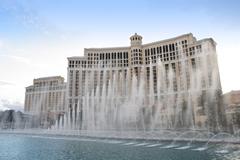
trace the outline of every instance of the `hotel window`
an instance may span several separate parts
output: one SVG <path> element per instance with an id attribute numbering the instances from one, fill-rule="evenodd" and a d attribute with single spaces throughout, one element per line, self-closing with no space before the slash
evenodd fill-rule
<path id="1" fill-rule="evenodd" d="M 195 70 L 196 68 L 196 63 L 194 58 L 191 59 L 192 68 Z"/>
<path id="2" fill-rule="evenodd" d="M 123 52 L 123 58 L 126 59 L 127 55 L 126 57 L 126 52 Z"/>
<path id="3" fill-rule="evenodd" d="M 154 93 L 157 93 L 157 71 L 156 66 L 154 66 L 152 67 L 153 77 L 153 81 L 154 89 Z"/>
<path id="4" fill-rule="evenodd" d="M 168 45 L 165 46 L 166 52 L 168 52 Z"/>
<path id="5" fill-rule="evenodd" d="M 201 45 L 197 45 L 199 46 L 196 46 L 196 49 L 197 53 L 203 52 L 202 51 Z"/>
<path id="6" fill-rule="evenodd" d="M 167 76 L 167 74 L 169 69 L 169 65 L 167 64 L 165 64 L 165 70 Z"/>
<path id="7" fill-rule="evenodd" d="M 174 44 L 171 44 L 172 51 L 176 50 L 175 49 L 175 48 Z"/>
<path id="8" fill-rule="evenodd" d="M 120 59 L 120 55 L 118 51 L 116 54 L 117 54 L 117 59 Z"/>
<path id="9" fill-rule="evenodd" d="M 169 49 L 171 53 L 172 50 L 172 46 L 173 45 L 169 44 Z"/>
<path id="10" fill-rule="evenodd" d="M 165 53 L 166 49 L 164 44 L 163 49 L 163 53 Z"/>
<path id="11" fill-rule="evenodd" d="M 176 71 L 176 67 L 175 63 L 170 64 L 172 65 L 172 68 L 175 73 Z"/>

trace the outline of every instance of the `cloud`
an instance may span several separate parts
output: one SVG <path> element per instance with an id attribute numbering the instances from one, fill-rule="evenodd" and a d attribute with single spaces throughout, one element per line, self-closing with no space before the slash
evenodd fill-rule
<path id="1" fill-rule="evenodd" d="M 3 42 L 4 41 L 0 40 L 0 49 L 3 48 Z"/>
<path id="2" fill-rule="evenodd" d="M 16 101 L 12 102 L 8 101 L 10 100 L 4 99 L 0 99 L 0 110 L 12 110 L 10 109 L 18 111 L 23 111 L 23 106 L 25 106 L 21 103 Z"/>
<path id="3" fill-rule="evenodd" d="M 17 62 L 28 64 L 30 64 L 30 59 L 29 59 L 25 57 L 13 55 L 1 54 L 0 57 L 4 57 L 9 58 Z"/>
<path id="4" fill-rule="evenodd" d="M 21 65 L 23 64 L 27 65 L 31 65 L 31 61 L 30 58 L 22 56 L 23 55 L 27 56 L 26 55 L 26 50 L 22 48 L 19 48 L 12 44 L 8 43 L 5 41 L 1 40 L 1 36 L 0 38 L 0 67 L 3 68 L 11 65 L 12 67 L 14 64 L 15 68 L 17 65 Z"/>
<path id="5" fill-rule="evenodd" d="M 30 60 L 27 58 L 19 56 L 11 55 L 9 55 L 9 57 L 19 62 L 25 63 L 28 64 L 30 63 Z"/>
<path id="6" fill-rule="evenodd" d="M 15 85 L 12 83 L 4 81 L 0 81 L 0 86 L 11 85 Z"/>
<path id="7" fill-rule="evenodd" d="M 25 51 L 22 49 L 14 47 L 8 43 L 7 43 L 1 39 L 0 40 L 0 59 L 7 58 L 14 60 L 14 61 L 23 63 L 30 64 L 30 59 L 27 58 L 22 56 L 16 55 L 19 54 L 23 54 Z"/>

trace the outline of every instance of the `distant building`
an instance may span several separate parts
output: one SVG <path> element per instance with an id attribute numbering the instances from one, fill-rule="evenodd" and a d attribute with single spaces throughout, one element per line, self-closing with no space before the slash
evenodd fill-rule
<path id="1" fill-rule="evenodd" d="M 75 56 L 68 58 L 67 102 L 69 118 L 74 125 L 83 129 L 98 130 L 104 129 L 108 130 L 113 129 L 161 129 L 183 128 L 216 129 L 224 120 L 224 111 L 219 104 L 219 98 L 221 94 L 221 88 L 217 58 L 215 41 L 211 38 L 198 40 L 190 33 L 176 37 L 146 44 L 142 44 L 142 36 L 135 34 L 130 37 L 130 46 L 123 47 L 101 48 L 88 48 L 84 49 L 84 56 L 80 57 Z"/>
<path id="2" fill-rule="evenodd" d="M 33 85 L 26 87 L 25 98 L 25 102 L 24 109 L 25 113 L 42 116 L 41 117 L 42 121 L 48 121 L 49 118 L 53 119 L 57 119 L 57 115 L 61 114 L 65 112 L 66 87 L 66 83 L 64 82 L 64 78 L 60 76 L 54 76 L 52 77 L 46 77 L 35 79 L 33 81 Z"/>
<path id="3" fill-rule="evenodd" d="M 38 119 L 36 118 L 39 118 L 31 115 L 25 114 L 19 111 L 10 110 L 6 110 L 4 111 L 0 111 L 0 129 L 16 129 L 33 128 L 38 127 L 38 124 L 40 123 L 35 123 Z"/>
<path id="4" fill-rule="evenodd" d="M 235 90 L 237 91 L 231 91 L 227 93 L 223 94 L 223 100 L 226 111 L 228 126 L 232 126 L 233 132 L 235 132 L 240 129 L 240 90 Z"/>

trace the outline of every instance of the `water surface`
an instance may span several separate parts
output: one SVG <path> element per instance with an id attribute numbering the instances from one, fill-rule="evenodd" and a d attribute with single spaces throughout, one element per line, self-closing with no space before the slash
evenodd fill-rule
<path id="1" fill-rule="evenodd" d="M 46 136 L 40 135 L 40 136 L 13 134 L 0 134 L 0 160 L 221 160 L 226 155 L 217 154 L 214 152 L 215 148 L 213 147 L 209 149 L 202 151 L 193 151 L 192 149 L 200 147 L 203 144 L 195 144 L 191 147 L 183 147 L 187 145 L 183 143 L 177 143 L 178 147 L 176 146 L 173 148 L 167 148 L 171 144 L 170 142 L 138 141 L 123 140 L 119 141 L 114 140 L 94 139 L 84 139 L 74 137 L 54 136 Z"/>

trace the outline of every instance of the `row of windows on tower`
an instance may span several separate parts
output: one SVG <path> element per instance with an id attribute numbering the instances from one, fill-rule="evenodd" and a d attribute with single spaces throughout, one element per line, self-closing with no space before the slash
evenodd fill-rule
<path id="1" fill-rule="evenodd" d="M 164 62 L 167 61 L 175 60 L 185 56 L 188 57 L 193 56 L 197 53 L 201 53 L 202 49 L 201 50 L 201 45 L 197 45 L 189 48 L 183 48 L 183 50 L 181 51 L 178 50 L 170 52 L 161 53 L 157 53 L 155 52 L 156 50 L 157 49 L 153 48 L 146 50 L 145 57 L 146 64 L 150 64 L 150 62 L 156 63 L 158 59 L 159 59 Z"/>
<path id="2" fill-rule="evenodd" d="M 104 60 L 109 59 L 128 59 L 128 52 L 114 52 L 110 53 L 89 53 L 88 56 L 88 60 L 102 60 L 106 59 Z"/>
<path id="3" fill-rule="evenodd" d="M 179 54 L 178 49 L 178 44 L 182 45 L 183 50 L 181 51 L 187 56 L 191 56 L 195 54 L 195 49 L 197 52 L 201 52 L 201 45 L 194 46 L 189 48 L 187 48 L 187 40 L 185 40 L 180 43 L 178 43 L 160 46 L 158 47 L 145 49 L 145 58 L 146 64 L 149 64 L 151 60 L 154 63 L 156 63 L 158 59 L 165 62 L 166 61 L 178 59 L 178 58 L 183 55 L 177 55 Z M 114 52 L 110 53 L 89 53 L 88 56 L 88 60 L 80 61 L 69 61 L 69 67 L 77 67 L 81 66 L 84 68 L 88 67 L 92 65 L 104 64 L 113 65 L 112 67 L 119 66 L 128 66 L 127 62 L 125 62 L 125 60 L 128 60 L 128 52 Z M 140 49 L 134 49 L 130 51 L 132 52 L 131 57 L 132 64 L 142 64 L 142 56 L 140 53 L 143 51 Z M 125 59 L 124 60 L 124 62 L 119 62 L 118 60 L 118 65 L 117 63 L 113 61 L 119 59 L 117 60 Z"/>
<path id="4" fill-rule="evenodd" d="M 156 55 L 156 53 L 163 53 L 175 51 L 177 49 L 176 45 L 177 47 L 177 42 L 174 46 L 174 44 L 172 44 L 161 46 L 154 48 L 145 49 L 145 56 L 154 55 Z"/>
<path id="5" fill-rule="evenodd" d="M 121 66 L 127 66 L 127 64 L 124 64 L 127 63 L 128 63 L 128 52 L 113 52 L 111 53 L 89 53 L 88 55 L 88 59 L 86 60 L 70 60 L 68 65 L 70 68 L 77 67 L 82 67 L 84 68 L 91 67 L 92 64 L 97 64 L 97 65 L 101 63 L 102 64 L 110 64 L 109 60 L 125 60 L 118 63 L 120 63 L 124 62 L 124 63 L 123 65 L 121 64 L 118 65 Z"/>
<path id="6" fill-rule="evenodd" d="M 132 37 L 131 40 L 141 40 L 141 37 Z"/>
<path id="7" fill-rule="evenodd" d="M 142 50 L 140 49 L 134 49 L 130 51 L 132 52 L 130 53 L 135 52 L 142 52 Z"/>
<path id="8" fill-rule="evenodd" d="M 180 42 L 182 43 L 175 43 L 175 44 L 173 43 L 166 45 L 156 47 L 148 49 L 145 49 L 145 56 L 149 56 L 151 53 L 151 55 L 155 55 L 157 53 L 161 53 L 172 52 L 178 50 L 178 45 L 181 44 L 182 44 L 182 46 L 186 48 L 187 46 L 187 40 L 183 40 L 183 41 Z"/>

